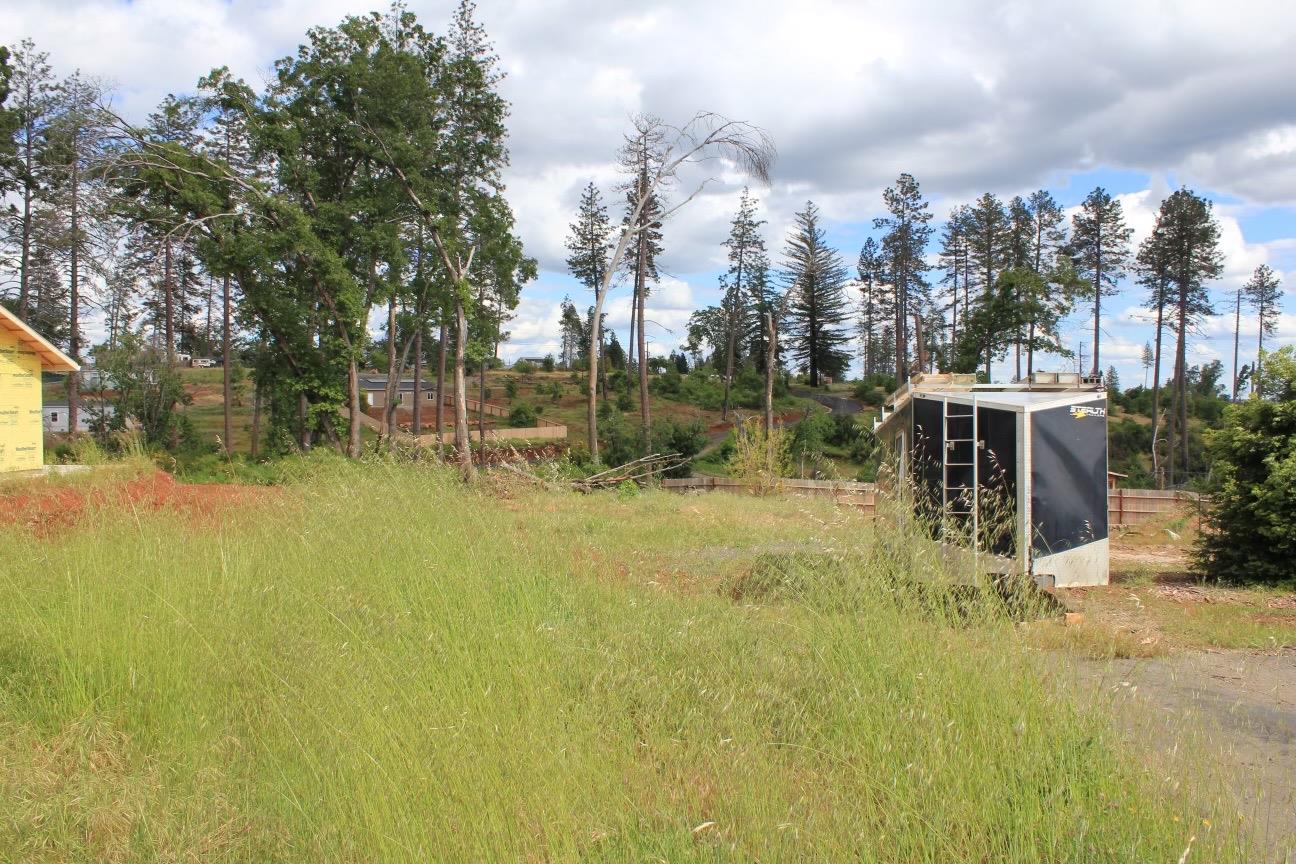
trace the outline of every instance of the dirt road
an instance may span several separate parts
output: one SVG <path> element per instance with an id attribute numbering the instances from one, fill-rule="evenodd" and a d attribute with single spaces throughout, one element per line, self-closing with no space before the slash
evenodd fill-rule
<path id="1" fill-rule="evenodd" d="M 1177 747 L 1181 731 L 1199 731 L 1206 745 L 1220 762 L 1224 781 L 1231 788 L 1246 821 L 1252 825 L 1253 835 L 1267 852 L 1266 861 L 1296 863 L 1296 649 L 1274 653 L 1234 651 L 1187 652 L 1166 657 L 1101 661 L 1076 661 L 1078 673 L 1111 699 L 1116 717 L 1131 734 L 1151 741 L 1154 746 Z"/>
<path id="2" fill-rule="evenodd" d="M 823 393 L 806 389 L 798 388 L 791 391 L 794 395 L 811 399 L 829 408 L 833 415 L 851 415 L 861 412 L 864 408 L 864 403 L 854 398 Z"/>

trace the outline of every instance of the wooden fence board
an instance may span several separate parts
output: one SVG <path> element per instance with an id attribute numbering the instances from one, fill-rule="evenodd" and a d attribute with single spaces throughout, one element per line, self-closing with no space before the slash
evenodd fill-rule
<path id="1" fill-rule="evenodd" d="M 1109 523 L 1111 527 L 1139 525 L 1178 512 L 1188 512 L 1200 509 L 1206 502 L 1206 497 L 1192 492 L 1173 490 L 1109 489 Z M 860 506 L 867 512 L 875 512 L 877 491 L 875 484 L 850 481 L 830 481 L 787 479 L 781 481 L 777 489 L 766 492 L 830 496 L 840 501 Z M 691 477 L 662 480 L 662 486 L 673 491 L 714 490 L 735 493 L 750 493 L 757 490 L 756 484 L 729 477 Z"/>

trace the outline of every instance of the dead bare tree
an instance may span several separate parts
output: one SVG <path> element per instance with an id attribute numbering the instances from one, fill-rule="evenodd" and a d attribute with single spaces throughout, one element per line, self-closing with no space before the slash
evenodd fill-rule
<path id="1" fill-rule="evenodd" d="M 721 160 L 766 184 L 776 153 L 773 141 L 765 131 L 749 123 L 731 120 L 713 112 L 699 112 L 682 126 L 671 126 L 656 118 L 640 116 L 633 119 L 634 129 L 627 141 L 662 140 L 660 157 L 647 173 L 632 187 L 629 212 L 623 224 L 611 259 L 603 277 L 603 283 L 597 294 L 592 320 L 599 321 L 615 275 L 619 271 L 628 249 L 638 233 L 647 227 L 642 218 L 645 209 L 663 186 L 677 180 L 682 169 L 687 166 Z M 588 372 L 587 429 L 591 456 L 598 461 L 597 392 L 599 358 L 598 327 L 591 327 Z M 663 212 L 661 222 L 682 209 L 716 178 L 712 176 L 700 180 L 687 196 Z"/>

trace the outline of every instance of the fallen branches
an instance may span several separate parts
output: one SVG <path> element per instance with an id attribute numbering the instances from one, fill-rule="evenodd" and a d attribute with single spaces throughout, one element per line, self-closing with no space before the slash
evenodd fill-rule
<path id="1" fill-rule="evenodd" d="M 572 486 L 575 490 L 586 492 L 615 487 L 626 481 L 640 482 L 654 475 L 663 473 L 686 463 L 690 460 L 678 453 L 669 454 L 649 454 L 621 465 L 572 482 Z"/>

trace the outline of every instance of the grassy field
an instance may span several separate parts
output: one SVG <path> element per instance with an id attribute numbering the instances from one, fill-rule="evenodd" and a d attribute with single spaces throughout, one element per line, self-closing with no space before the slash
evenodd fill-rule
<path id="1" fill-rule="evenodd" d="M 288 484 L 226 501 L 191 495 L 161 507 L 99 494 L 71 525 L 48 531 L 0 524 L 0 861 L 1025 861 L 1171 861 L 1247 861 L 1250 852 L 1204 776 L 1168 772 L 1151 754 L 1117 739 L 1100 700 L 1074 699 L 1061 688 L 1048 656 L 1025 646 L 1003 601 L 941 586 L 936 559 L 923 544 L 823 502 L 758 498 L 556 493 L 486 483 L 466 491 L 440 469 L 316 459 L 295 468 Z"/>

